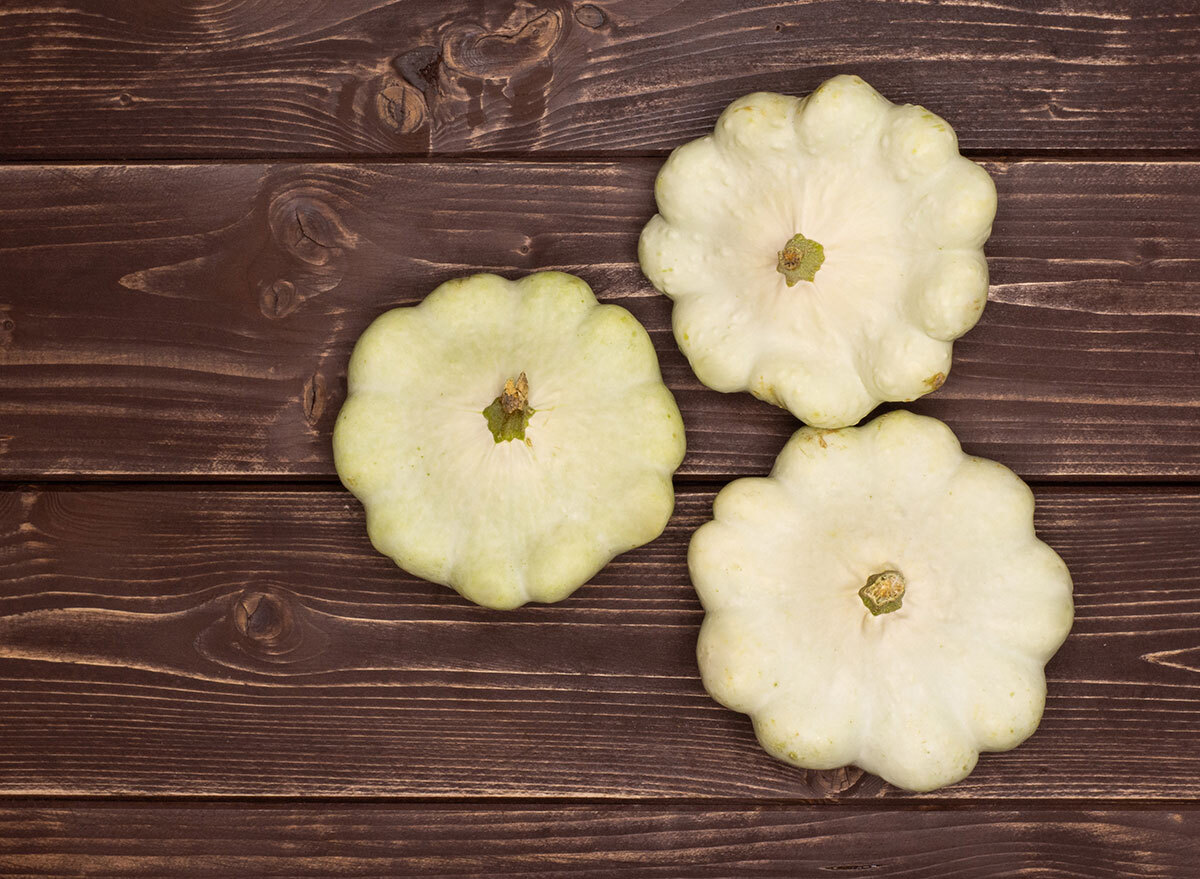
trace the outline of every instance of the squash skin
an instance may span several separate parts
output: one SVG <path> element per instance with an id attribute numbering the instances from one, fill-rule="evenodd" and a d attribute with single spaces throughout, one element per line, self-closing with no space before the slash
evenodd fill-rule
<path id="1" fill-rule="evenodd" d="M 981 752 L 1013 749 L 1037 728 L 1045 703 L 1044 665 L 1063 643 L 1073 620 L 1072 583 L 1065 564 L 1033 531 L 1033 494 L 1015 474 L 996 462 L 965 455 L 949 428 L 935 419 L 897 410 L 856 428 L 829 431 L 803 427 L 788 442 L 769 477 L 735 480 L 719 493 L 713 519 L 696 530 L 689 548 L 689 571 L 706 613 L 696 651 L 701 674 L 709 695 L 728 708 L 751 715 L 759 742 L 775 758 L 810 770 L 854 764 L 904 789 L 923 792 L 949 785 L 969 775 Z M 903 571 L 908 583 L 900 609 L 874 617 L 858 593 L 871 576 L 889 568 Z"/>
<path id="2" fill-rule="evenodd" d="M 565 599 L 616 555 L 656 538 L 665 527 L 674 506 L 672 478 L 686 451 L 682 420 L 671 392 L 663 385 L 654 348 L 643 326 L 623 307 L 599 304 L 587 283 L 566 273 L 542 272 L 512 281 L 487 273 L 445 282 L 416 306 L 396 308 L 378 317 L 357 341 L 348 370 L 348 396 L 335 425 L 332 450 L 339 478 L 365 507 L 369 537 L 376 549 L 416 576 L 451 587 L 476 604 L 497 609 Z M 521 439 L 501 441 L 493 434 L 485 411 L 510 381 L 527 372 L 531 414 Z"/>
<path id="3" fill-rule="evenodd" d="M 674 301 L 673 326 L 676 340 L 702 383 L 721 392 L 744 391 L 790 411 L 808 425 L 835 428 L 856 423 L 882 401 L 911 401 L 940 387 L 951 370 L 952 342 L 976 324 L 987 300 L 988 276 L 982 249 L 996 211 L 996 186 L 983 168 L 958 154 L 955 133 L 945 121 L 920 107 L 893 105 L 857 76 L 835 76 L 803 99 L 770 93 L 754 93 L 737 100 L 722 113 L 712 134 L 676 148 L 660 171 L 655 186 L 658 214 L 645 226 L 639 241 L 639 264 L 654 286 Z M 822 245 L 825 259 L 813 280 L 789 285 L 776 266 L 782 247 L 799 233 Z"/>

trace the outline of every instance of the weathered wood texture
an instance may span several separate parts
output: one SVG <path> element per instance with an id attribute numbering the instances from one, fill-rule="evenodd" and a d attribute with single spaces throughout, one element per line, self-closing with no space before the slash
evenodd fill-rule
<path id="1" fill-rule="evenodd" d="M 564 604 L 499 614 L 470 605 L 446 589 L 407 576 L 370 548 L 358 504 L 340 489 L 61 488 L 0 492 L 0 730 L 0 794 L 224 794 L 460 797 L 721 798 L 900 797 L 900 793 L 856 769 L 805 773 L 772 761 L 756 744 L 747 718 L 720 707 L 703 693 L 693 655 L 701 611 L 685 573 L 686 540 L 711 511 L 711 491 L 682 491 L 672 523 L 661 539 L 619 558 Z M 1038 528 L 1065 558 L 1075 577 L 1077 617 L 1071 637 L 1049 666 L 1049 701 L 1039 732 L 1014 752 L 985 756 L 968 780 L 924 799 L 967 801 L 977 798 L 1179 798 L 1200 796 L 1200 547 L 1200 490 L 1049 487 L 1039 490 Z"/>
<path id="2" fill-rule="evenodd" d="M 1193 809 L 1064 811 L 1060 810 L 899 811 L 886 814 L 844 807 L 672 808 L 629 806 L 548 807 L 536 805 L 481 808 L 428 805 L 209 803 L 205 804 L 61 802 L 0 802 L 0 869 L 8 878 L 85 876 L 121 879 L 150 876 L 226 877 L 483 876 L 562 876 L 577 879 L 677 877 L 888 877 L 1095 879 L 1142 877 L 1193 879 L 1200 856 L 1200 814 Z"/>
<path id="3" fill-rule="evenodd" d="M 0 7 L 0 158 L 50 158 L 418 155 L 494 151 L 588 155 L 664 151 L 705 132 L 730 100 L 757 89 L 803 94 L 834 73 L 857 72 L 894 100 L 922 103 L 952 121 L 964 146 L 977 151 L 1200 148 L 1200 10 L 1192 0 L 1090 0 L 1071 4 L 855 0 L 800 3 L 643 0 L 427 3 L 375 0 L 158 3 L 151 0 L 30 0 Z"/>
<path id="4" fill-rule="evenodd" d="M 1194 878 L 1200 853 L 1200 486 L 1040 486 L 1038 526 L 1076 576 L 1077 623 L 1048 670 L 1050 696 L 1041 729 L 1016 752 L 986 756 L 963 784 L 911 798 L 856 769 L 800 773 L 766 758 L 746 721 L 705 696 L 693 660 L 700 609 L 686 578 L 686 543 L 714 496 L 696 480 L 765 472 L 796 423 L 783 411 L 700 387 L 670 337 L 668 304 L 636 268 L 636 235 L 653 210 L 651 180 L 668 149 L 708 131 L 728 101 L 758 88 L 802 95 L 832 73 L 858 72 L 893 100 L 921 103 L 950 120 L 968 154 L 990 158 L 1002 199 L 989 254 L 994 288 L 982 323 L 959 344 L 948 385 L 913 408 L 948 420 L 970 450 L 1005 462 L 1033 481 L 1196 480 L 1200 465 L 1200 167 L 1200 151 L 1200 8 L 1195 1 L 875 0 L 597 0 L 337 0 L 20 0 L 0 7 L 0 289 L 0 797 L 0 874 L 7 876 L 977 876 Z M 444 279 L 483 269 L 511 275 L 547 268 L 575 271 L 647 324 L 688 425 L 689 446 L 676 515 L 663 538 L 614 562 L 568 602 L 497 615 L 401 572 L 368 546 L 358 503 L 334 485 L 281 486 L 268 481 L 333 479 L 329 442 L 353 339 L 383 309 L 414 302 Z M 101 484 L 120 480 L 248 480 L 244 487 Z M 262 163 L 121 166 L 179 158 Z M 53 159 L 106 165 L 19 165 Z M 371 162 L 303 165 L 275 159 Z"/>
<path id="5" fill-rule="evenodd" d="M 245 165 L 0 167 L 0 478 L 19 479 L 49 476 L 332 477 L 330 430 L 344 395 L 344 374 L 352 343 L 370 320 L 391 306 L 415 302 L 442 280 L 481 269 L 513 274 L 552 268 L 580 273 L 604 300 L 625 304 L 648 326 L 685 417 L 690 447 L 682 475 L 763 473 L 797 423 L 790 415 L 743 394 L 721 395 L 700 386 L 671 338 L 669 301 L 651 288 L 636 266 L 636 236 L 653 211 L 652 182 L 659 162 L 645 159 L 608 163 L 481 162 L 380 165 Z M 1000 211 L 989 248 L 994 288 L 981 324 L 956 345 L 955 367 L 945 387 L 912 407 L 948 420 L 971 451 L 1004 461 L 1026 477 L 1194 477 L 1200 474 L 1200 286 L 1200 162 L 1046 162 L 989 164 L 1001 191 Z"/>

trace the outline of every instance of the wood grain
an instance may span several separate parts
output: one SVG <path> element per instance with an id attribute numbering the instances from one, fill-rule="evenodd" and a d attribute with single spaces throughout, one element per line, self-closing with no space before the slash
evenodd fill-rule
<path id="1" fill-rule="evenodd" d="M 340 489 L 38 488 L 0 493 L 0 740 L 0 793 L 31 795 L 203 795 L 610 798 L 898 798 L 903 794 L 856 769 L 805 773 L 774 762 L 757 746 L 747 719 L 710 701 L 698 681 L 693 649 L 701 612 L 687 579 L 685 556 L 688 536 L 711 512 L 711 491 L 682 491 L 672 523 L 661 539 L 619 558 L 566 603 L 498 614 L 470 605 L 448 590 L 405 575 L 369 547 L 359 506 Z M 968 780 L 920 800 L 939 802 L 998 798 L 1151 799 L 1200 797 L 1200 508 L 1200 492 L 1180 489 L 1048 487 L 1038 491 L 1039 532 L 1063 555 L 1075 577 L 1077 617 L 1073 633 L 1048 668 L 1049 700 L 1039 732 L 1014 752 L 984 756 Z"/>
<path id="2" fill-rule="evenodd" d="M 586 155 L 661 153 L 710 129 L 718 113 L 734 98 L 758 89 L 803 94 L 834 73 L 857 72 L 895 101 L 921 103 L 952 121 L 965 147 L 993 154 L 1019 150 L 1175 150 L 1200 148 L 1200 12 L 1192 0 L 1096 0 L 1069 4 L 855 0 L 802 3 L 652 0 L 455 2 L 365 0 L 154 3 L 123 0 L 27 0 L 0 8 L 0 157 L 28 159 L 437 155 L 493 152 Z"/>
<path id="3" fill-rule="evenodd" d="M 1193 0 L 1040 2 L 557 0 L 291 0 L 26 0 L 0 4 L 0 162 L 106 163 L 0 166 L 0 796 L 0 874 L 7 876 L 709 876 L 1194 877 L 1200 856 L 1200 487 L 1170 485 L 1200 478 L 1200 162 L 1200 143 L 1200 8 Z M 986 756 L 964 784 L 912 798 L 855 769 L 800 773 L 769 760 L 745 720 L 703 694 L 692 653 L 701 612 L 686 578 L 686 539 L 709 514 L 715 481 L 766 470 L 796 422 L 746 395 L 716 395 L 698 384 L 669 335 L 669 305 L 638 272 L 635 247 L 662 155 L 708 130 L 731 99 L 758 89 L 801 94 L 838 72 L 860 73 L 894 101 L 921 103 L 950 120 L 968 154 L 989 159 L 1002 199 L 989 254 L 993 285 L 983 322 L 959 344 L 949 383 L 913 408 L 948 420 L 969 447 L 1040 481 L 1038 527 L 1076 575 L 1077 624 L 1048 671 L 1050 696 L 1042 728 L 1016 752 Z M 646 323 L 686 419 L 690 444 L 675 518 L 660 540 L 618 559 L 565 604 L 492 614 L 402 573 L 367 544 L 360 507 L 334 484 L 328 442 L 352 342 L 374 316 L 471 270 L 515 275 L 548 267 L 576 272 Z M 1158 480 L 1156 486 L 1102 486 L 1108 480 Z M 230 160 L 230 164 L 152 164 L 175 159 Z"/>
<path id="4" fill-rule="evenodd" d="M 616 806 L 556 807 L 533 805 L 479 807 L 327 803 L 322 804 L 41 801 L 0 803 L 0 871 L 10 877 L 88 876 L 127 879 L 149 876 L 226 877 L 230 875 L 284 877 L 564 876 L 579 879 L 659 877 L 866 876 L 992 879 L 997 876 L 1054 879 L 1116 879 L 1120 877 L 1191 879 L 1200 856 L 1200 815 L 1193 807 L 1149 812 L 1113 809 L 1083 811 L 992 809 L 941 812 L 899 811 L 886 814 L 837 806 L 736 808 Z"/>
<path id="5" fill-rule="evenodd" d="M 8 166 L 0 175 L 0 477 L 12 480 L 52 477 L 333 477 L 329 433 L 344 396 L 344 372 L 353 342 L 369 322 L 388 307 L 414 303 L 443 280 L 482 269 L 515 275 L 545 268 L 581 273 L 603 300 L 623 304 L 647 325 L 685 417 L 690 450 L 680 474 L 713 477 L 766 471 L 796 423 L 790 415 L 743 394 L 721 395 L 700 386 L 670 336 L 670 303 L 646 282 L 636 264 L 636 236 L 651 213 L 656 159 L 609 163 L 463 162 L 375 165 Z M 973 453 L 996 458 L 1029 478 L 1194 478 L 1200 474 L 1200 238 L 1200 162 L 1035 162 L 990 164 L 1000 191 L 1000 213 L 988 248 L 994 288 L 981 324 L 956 345 L 955 367 L 945 387 L 911 408 L 946 419 Z"/>

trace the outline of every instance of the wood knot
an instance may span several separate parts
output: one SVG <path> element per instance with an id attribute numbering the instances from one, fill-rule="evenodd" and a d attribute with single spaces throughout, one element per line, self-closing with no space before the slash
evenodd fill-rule
<path id="1" fill-rule="evenodd" d="M 348 250 L 354 248 L 358 238 L 347 229 L 332 206 L 309 192 L 285 192 L 271 201 L 269 223 L 274 240 L 289 253 L 310 266 L 324 267 Z"/>
<path id="2" fill-rule="evenodd" d="M 305 383 L 302 393 L 302 403 L 306 419 L 310 424 L 315 426 L 319 421 L 326 408 L 327 398 L 327 389 L 325 380 L 320 373 L 314 373 Z"/>
<path id="3" fill-rule="evenodd" d="M 11 344 L 13 337 L 16 325 L 14 320 L 6 316 L 0 310 L 0 347 L 5 347 Z"/>
<path id="4" fill-rule="evenodd" d="M 224 668 L 259 674 L 281 674 L 323 665 L 321 658 L 329 651 L 330 638 L 323 629 L 324 617 L 311 611 L 288 590 L 273 583 L 257 582 L 241 591 L 220 599 L 223 604 L 220 612 L 197 636 L 194 643 L 199 654 L 209 661 Z"/>
<path id="5" fill-rule="evenodd" d="M 413 88 L 422 93 L 437 84 L 441 53 L 436 47 L 429 45 L 421 45 L 397 57 L 393 62 L 395 68 Z"/>
<path id="6" fill-rule="evenodd" d="M 295 286 L 291 281 L 280 279 L 268 284 L 264 283 L 260 292 L 260 309 L 265 316 L 274 319 L 280 319 L 292 313 L 297 307 L 299 299 Z"/>
<path id="7" fill-rule="evenodd" d="M 847 766 L 836 769 L 826 770 L 807 770 L 805 774 L 808 785 L 814 792 L 823 797 L 844 795 L 857 789 L 865 779 L 875 780 L 882 787 L 883 782 L 878 780 L 873 776 L 869 776 L 862 770 L 854 766 Z"/>
<path id="8" fill-rule="evenodd" d="M 117 96 L 116 101 L 118 105 L 124 108 L 132 106 L 134 102 L 134 98 L 128 93 L 122 93 Z"/>
<path id="9" fill-rule="evenodd" d="M 428 112 L 422 92 L 408 82 L 394 82 L 379 93 L 376 102 L 376 110 L 379 117 L 388 127 L 402 134 L 412 134 L 424 127 L 428 120 Z"/>
<path id="10" fill-rule="evenodd" d="M 585 27 L 592 28 L 599 28 L 606 22 L 606 15 L 600 8 L 593 4 L 585 4 L 580 6 L 575 10 L 574 15 L 577 22 Z"/>
<path id="11" fill-rule="evenodd" d="M 303 181 L 287 181 L 277 188 L 265 188 L 261 194 L 268 230 L 264 245 L 249 267 L 247 295 L 258 297 L 258 305 L 264 315 L 273 319 L 283 318 L 321 294 L 337 288 L 345 277 L 349 254 L 357 245 L 360 238 L 343 222 L 340 210 L 347 204 L 339 195 L 339 182 L 331 171 L 327 176 L 311 175 Z M 325 183 L 328 189 L 321 188 L 320 183 Z"/>
<path id="12" fill-rule="evenodd" d="M 277 592 L 250 589 L 234 597 L 231 609 L 231 621 L 244 647 L 254 652 L 272 655 L 280 655 L 293 651 L 299 644 L 300 638 L 291 602 Z"/>
<path id="13" fill-rule="evenodd" d="M 558 11 L 540 9 L 532 3 L 523 2 L 518 4 L 502 25 L 492 31 L 478 24 L 458 25 L 447 31 L 442 42 L 441 58 L 445 65 L 460 73 L 481 80 L 500 80 L 509 79 L 548 60 L 564 31 L 562 16 Z"/>

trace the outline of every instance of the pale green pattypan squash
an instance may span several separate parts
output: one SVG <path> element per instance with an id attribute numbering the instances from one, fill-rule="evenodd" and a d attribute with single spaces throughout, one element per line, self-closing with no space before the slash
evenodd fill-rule
<path id="1" fill-rule="evenodd" d="M 357 342 L 349 367 L 348 397 L 334 428 L 334 456 L 339 477 L 364 505 L 373 546 L 412 574 L 452 587 L 472 601 L 491 608 L 513 608 L 528 601 L 553 602 L 565 598 L 616 555 L 650 541 L 662 532 L 673 509 L 672 475 L 684 455 L 684 431 L 677 405 L 662 381 L 655 352 L 645 328 L 623 307 L 598 304 L 586 282 L 567 274 L 546 271 L 514 282 L 487 273 L 443 283 L 418 306 L 393 309 L 376 319 Z"/>
<path id="2" fill-rule="evenodd" d="M 641 266 L 653 285 L 674 300 L 673 324 L 676 339 L 702 383 L 721 392 L 744 390 L 790 411 L 808 424 L 831 428 L 854 424 L 882 401 L 912 400 L 940 386 L 950 369 L 952 342 L 979 319 L 989 290 L 983 249 L 996 209 L 995 187 L 985 170 L 958 154 L 956 135 L 945 121 L 918 106 L 894 106 L 858 77 L 838 75 L 804 99 L 769 93 L 753 93 L 734 102 L 721 115 L 714 133 L 676 149 L 659 172 L 655 190 L 659 212 L 643 230 L 639 250 Z"/>
<path id="3" fill-rule="evenodd" d="M 965 456 L 950 429 L 937 420 L 898 410 L 854 429 L 797 431 L 781 453 L 769 478 L 738 479 L 718 493 L 713 520 L 700 527 L 691 541 L 688 567 L 706 612 L 698 644 L 698 662 L 706 689 L 720 704 L 751 715 L 758 740 L 773 757 L 804 768 L 825 769 L 854 764 L 908 790 L 927 791 L 961 780 L 975 767 L 979 752 L 1012 749 L 1032 733 L 1041 719 L 1045 695 L 1044 665 L 1064 641 L 1073 618 L 1071 577 L 1058 555 L 1034 535 L 1032 493 L 1018 477 L 997 462 Z"/>

